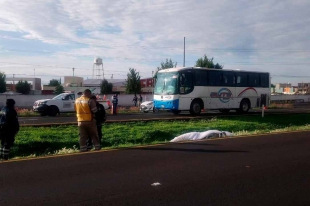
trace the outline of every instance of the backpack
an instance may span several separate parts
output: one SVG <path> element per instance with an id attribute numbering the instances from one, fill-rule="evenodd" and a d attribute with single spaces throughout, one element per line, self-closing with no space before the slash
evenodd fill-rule
<path id="1" fill-rule="evenodd" d="M 0 112 L 0 134 L 4 134 L 3 133 L 5 129 L 6 119 L 6 113 L 7 111 L 5 107 L 3 107 Z"/>
<path id="2" fill-rule="evenodd" d="M 97 107 L 98 110 L 96 114 L 96 121 L 99 123 L 104 123 L 106 120 L 106 112 L 104 106 L 102 104 L 98 104 Z"/>

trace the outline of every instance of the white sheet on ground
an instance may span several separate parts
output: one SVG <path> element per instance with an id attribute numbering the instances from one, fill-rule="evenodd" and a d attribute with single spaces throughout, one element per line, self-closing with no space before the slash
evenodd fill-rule
<path id="1" fill-rule="evenodd" d="M 225 131 L 213 130 L 207 130 L 209 131 L 201 132 L 192 132 L 186 133 L 176 137 L 169 142 L 173 142 L 187 141 L 191 140 L 200 140 L 204 139 L 215 138 L 226 137 L 233 136 L 233 133 Z"/>

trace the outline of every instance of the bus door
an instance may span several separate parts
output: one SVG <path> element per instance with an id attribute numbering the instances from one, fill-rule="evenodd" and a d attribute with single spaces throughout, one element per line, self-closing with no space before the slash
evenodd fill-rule
<path id="1" fill-rule="evenodd" d="M 191 103 L 192 99 L 190 95 L 189 94 L 193 91 L 194 87 L 193 80 L 193 72 L 190 70 L 184 70 L 186 71 L 181 71 L 179 77 L 179 110 L 189 110 L 190 108 Z"/>

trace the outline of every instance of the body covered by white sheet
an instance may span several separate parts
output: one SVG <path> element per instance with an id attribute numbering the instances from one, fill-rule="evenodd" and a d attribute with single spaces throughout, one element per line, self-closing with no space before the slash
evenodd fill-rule
<path id="1" fill-rule="evenodd" d="M 176 137 L 169 142 L 179 142 L 183 141 L 198 140 L 213 138 L 217 138 L 233 136 L 233 133 L 225 131 L 213 130 L 207 130 L 209 131 L 201 132 L 192 132 L 186 133 Z"/>

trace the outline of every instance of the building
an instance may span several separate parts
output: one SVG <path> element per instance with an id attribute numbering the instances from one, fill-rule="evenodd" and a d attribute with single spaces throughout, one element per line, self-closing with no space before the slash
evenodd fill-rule
<path id="1" fill-rule="evenodd" d="M 310 83 L 298 83 L 298 93 L 304 94 L 308 93 L 306 94 L 310 93 Z"/>
<path id="2" fill-rule="evenodd" d="M 154 85 L 154 79 L 152 78 L 144 78 L 146 79 L 141 79 L 140 82 L 142 93 L 146 93 L 145 94 L 149 93 L 153 93 Z"/>
<path id="3" fill-rule="evenodd" d="M 124 79 L 105 79 L 109 82 L 107 83 L 112 83 L 113 86 L 112 91 L 116 93 L 125 93 L 126 88 L 125 86 L 126 80 Z M 84 87 L 95 88 L 99 88 L 95 90 L 94 89 L 94 93 L 100 93 L 100 87 L 103 80 L 101 79 L 86 79 L 88 80 L 84 80 L 83 85 Z"/>
<path id="4" fill-rule="evenodd" d="M 276 89 L 280 89 L 283 88 L 281 89 L 286 88 L 291 88 L 292 87 L 291 83 L 277 83 L 275 86 Z"/>
<path id="5" fill-rule="evenodd" d="M 284 94 L 293 94 L 295 93 L 295 89 L 292 87 L 291 83 L 277 83 L 275 86 L 273 93 Z"/>
<path id="6" fill-rule="evenodd" d="M 82 87 L 83 85 L 83 77 L 71 76 L 66 76 L 65 75 L 64 80 L 63 86 L 68 87 L 72 86 L 75 87 Z"/>
<path id="7" fill-rule="evenodd" d="M 9 89 L 11 91 L 15 91 L 15 84 L 19 81 L 26 81 L 31 84 L 31 90 L 34 91 L 40 91 L 42 90 L 41 85 L 41 78 L 29 78 L 19 77 L 15 77 L 11 78 L 7 77 L 6 79 L 7 85 L 7 89 Z"/>
<path id="8" fill-rule="evenodd" d="M 64 90 L 66 91 L 70 91 L 79 92 L 84 90 L 88 88 L 95 94 L 100 94 L 102 79 L 87 79 L 82 82 L 81 83 L 82 78 L 80 77 L 75 77 L 74 79 L 71 77 L 65 77 L 64 86 Z M 107 79 L 107 81 L 113 85 L 112 92 L 120 94 L 125 93 L 126 89 L 126 80 L 124 79 Z M 149 94 L 153 92 L 153 79 L 151 78 L 147 78 L 145 79 L 141 79 L 140 81 L 142 93 L 147 94 Z M 42 95 L 43 94 L 53 94 L 55 87 L 47 86 L 48 85 L 43 85 Z"/>

